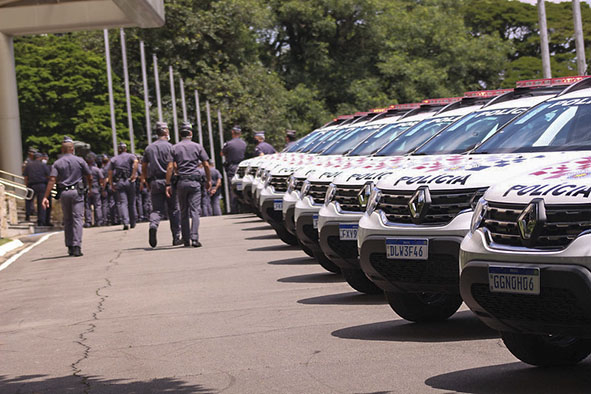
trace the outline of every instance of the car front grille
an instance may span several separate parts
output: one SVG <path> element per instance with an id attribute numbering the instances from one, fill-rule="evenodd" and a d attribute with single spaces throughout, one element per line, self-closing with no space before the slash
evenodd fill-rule
<path id="1" fill-rule="evenodd" d="M 309 189 L 308 194 L 313 200 L 315 204 L 321 204 L 324 202 L 327 189 L 329 185 L 329 182 L 312 182 Z"/>
<path id="2" fill-rule="evenodd" d="M 530 247 L 540 249 L 562 249 L 567 246 L 583 232 L 591 229 L 591 205 L 546 205 L 546 222 L 540 234 Z M 491 241 L 495 244 L 509 246 L 523 246 L 517 220 L 528 204 L 513 204 L 489 202 L 482 226 L 486 229 Z"/>
<path id="3" fill-rule="evenodd" d="M 258 167 L 250 167 L 250 169 L 247 173 L 246 171 L 246 175 L 250 175 L 255 176 L 256 172 L 258 171 Z"/>
<path id="4" fill-rule="evenodd" d="M 370 253 L 370 263 L 375 270 L 383 277 L 391 283 L 398 282 L 413 284 L 446 285 L 452 285 L 459 286 L 459 266 L 457 258 L 453 256 L 444 254 L 429 254 L 429 260 L 399 260 L 387 259 L 386 253 Z"/>
<path id="5" fill-rule="evenodd" d="M 239 178 L 243 178 L 246 174 L 246 171 L 247 167 L 239 167 L 237 171 L 237 174 Z"/>
<path id="6" fill-rule="evenodd" d="M 276 193 L 280 193 L 288 191 L 287 190 L 287 183 L 288 175 L 283 175 L 279 176 L 272 176 L 269 185 L 273 187 Z"/>
<path id="7" fill-rule="evenodd" d="M 571 325 L 578 324 L 590 325 L 591 317 L 580 304 L 578 300 L 570 290 L 561 288 L 541 287 L 539 295 L 527 295 L 490 292 L 488 284 L 476 283 L 471 286 L 471 292 L 476 302 L 495 318 L 503 320 L 512 320 Z"/>
<path id="8" fill-rule="evenodd" d="M 343 211 L 356 212 L 362 212 L 366 209 L 361 207 L 358 200 L 358 195 L 365 185 L 361 185 L 357 186 L 337 186 L 335 194 L 334 201 L 338 203 L 340 207 Z"/>
<path id="9" fill-rule="evenodd" d="M 483 189 L 466 189 L 462 190 L 434 190 L 430 191 L 431 198 L 432 202 L 420 224 L 445 225 L 455 218 L 460 212 L 471 208 L 471 203 L 476 195 L 485 193 Z M 377 209 L 383 211 L 390 222 L 407 224 L 414 223 L 408 205 L 410 200 L 415 192 L 411 190 L 400 191 L 390 190 L 382 190 L 382 194 Z"/>

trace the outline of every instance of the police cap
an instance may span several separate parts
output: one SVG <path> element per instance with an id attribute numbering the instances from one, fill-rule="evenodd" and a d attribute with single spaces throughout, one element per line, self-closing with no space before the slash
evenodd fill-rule
<path id="1" fill-rule="evenodd" d="M 180 129 L 180 135 L 183 137 L 187 137 L 191 132 L 192 134 L 192 127 L 191 123 L 187 122 L 182 122 Z"/>

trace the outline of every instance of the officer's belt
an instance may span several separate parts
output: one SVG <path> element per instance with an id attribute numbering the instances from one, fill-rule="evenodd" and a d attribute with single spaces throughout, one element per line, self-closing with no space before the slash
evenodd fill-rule
<path id="1" fill-rule="evenodd" d="M 178 175 L 178 179 L 180 180 L 184 180 L 199 181 L 199 182 L 203 180 L 203 177 L 200 175 Z"/>
<path id="2" fill-rule="evenodd" d="M 59 188 L 64 191 L 67 190 L 73 190 L 77 189 L 77 185 L 66 186 L 64 185 L 58 185 Z"/>

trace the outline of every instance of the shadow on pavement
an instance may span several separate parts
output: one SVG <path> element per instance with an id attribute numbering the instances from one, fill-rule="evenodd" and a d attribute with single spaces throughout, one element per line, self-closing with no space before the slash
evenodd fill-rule
<path id="1" fill-rule="evenodd" d="M 185 393 L 213 393 L 214 390 L 207 389 L 200 385 L 193 385 L 177 379 L 171 378 L 159 378 L 147 381 L 130 381 L 122 379 L 105 379 L 94 376 L 84 377 L 79 377 L 71 375 L 67 376 L 46 378 L 45 375 L 25 375 L 12 378 L 4 376 L 0 376 L 0 392 L 5 393 L 67 393 L 71 392 L 116 393 L 160 393 L 164 392 Z"/>
<path id="2" fill-rule="evenodd" d="M 305 265 L 318 264 L 316 260 L 307 256 L 305 257 L 300 257 L 285 259 L 269 261 L 268 264 L 271 265 Z"/>
<path id="3" fill-rule="evenodd" d="M 256 218 L 258 219 L 244 218 L 249 220 L 238 221 L 233 223 L 234 224 L 250 224 L 259 223 L 263 223 L 265 222 L 261 219 Z"/>
<path id="4" fill-rule="evenodd" d="M 572 367 L 536 368 L 520 362 L 468 369 L 439 375 L 426 379 L 425 384 L 434 388 L 448 391 L 479 394 L 509 393 L 516 392 L 528 394 L 551 393 L 589 393 L 591 385 L 591 362 L 586 362 Z"/>
<path id="5" fill-rule="evenodd" d="M 281 244 L 266 246 L 254 248 L 247 249 L 247 251 L 282 251 L 295 250 L 299 250 L 301 249 L 297 246 L 293 246 L 281 243 Z"/>
<path id="6" fill-rule="evenodd" d="M 240 229 L 243 231 L 258 231 L 267 230 L 271 230 L 273 229 L 272 226 L 268 225 L 263 225 L 265 226 L 253 227 Z"/>
<path id="7" fill-rule="evenodd" d="M 122 250 L 124 251 L 151 251 L 166 250 L 183 248 L 183 245 L 179 245 L 175 246 L 171 245 L 166 245 L 168 246 L 157 246 L 156 248 L 152 248 L 148 246 L 146 247 L 142 247 L 128 248 Z"/>
<path id="8" fill-rule="evenodd" d="M 42 261 L 49 260 L 55 260 L 60 259 L 73 258 L 72 256 L 66 255 L 62 255 L 58 256 L 46 257 L 34 259 L 33 258 L 32 262 Z"/>
<path id="9" fill-rule="evenodd" d="M 373 295 L 365 294 L 358 292 L 349 292 L 345 293 L 333 294 L 297 300 L 298 303 L 311 305 L 372 305 L 387 304 L 383 294 Z"/>
<path id="10" fill-rule="evenodd" d="M 274 233 L 272 234 L 268 234 L 256 236 L 245 238 L 245 240 L 265 240 L 274 239 L 278 239 L 278 236 Z"/>
<path id="11" fill-rule="evenodd" d="M 277 282 L 288 283 L 332 283 L 343 282 L 344 280 L 342 276 L 337 274 L 331 273 L 319 273 L 315 274 L 309 274 L 287 277 L 278 279 Z"/>
<path id="12" fill-rule="evenodd" d="M 484 324 L 470 311 L 460 311 L 451 318 L 445 321 L 430 323 L 414 323 L 401 319 L 356 326 L 346 328 L 334 331 L 332 335 L 339 338 L 350 339 L 384 341 L 413 342 L 449 342 L 486 339 L 499 338 L 498 332 L 489 328 Z"/>

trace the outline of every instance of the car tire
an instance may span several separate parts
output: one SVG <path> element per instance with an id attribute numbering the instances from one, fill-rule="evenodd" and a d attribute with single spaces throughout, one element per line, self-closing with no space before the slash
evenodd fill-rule
<path id="1" fill-rule="evenodd" d="M 334 273 L 340 273 L 341 271 L 339 267 L 331 261 L 320 251 L 321 252 L 313 252 L 314 257 L 323 268 L 328 271 Z"/>
<path id="2" fill-rule="evenodd" d="M 285 243 L 292 246 L 297 246 L 298 244 L 298 240 L 296 236 L 288 232 L 287 230 L 283 229 L 274 228 L 275 231 L 280 240 Z"/>
<path id="3" fill-rule="evenodd" d="M 362 270 L 352 269 L 342 269 L 341 271 L 347 283 L 354 289 L 362 293 L 369 294 L 381 294 L 384 292 L 370 280 L 369 280 L 365 274 Z"/>
<path id="4" fill-rule="evenodd" d="M 461 295 L 452 294 L 416 293 L 386 292 L 386 298 L 392 309 L 403 319 L 418 323 L 442 321 L 447 319 L 451 316 L 458 310 L 462 303 Z"/>
<path id="5" fill-rule="evenodd" d="M 298 239 L 298 241 L 297 241 L 300 247 L 304 252 L 304 253 L 310 257 L 315 258 L 315 257 L 312 250 L 306 246 Z"/>
<path id="6" fill-rule="evenodd" d="M 509 332 L 502 332 L 501 335 L 504 343 L 508 350 L 517 358 L 525 363 L 536 366 L 555 366 L 574 365 L 586 358 L 591 352 L 591 339 L 571 337 L 563 337 L 544 335 L 539 335 Z"/>

